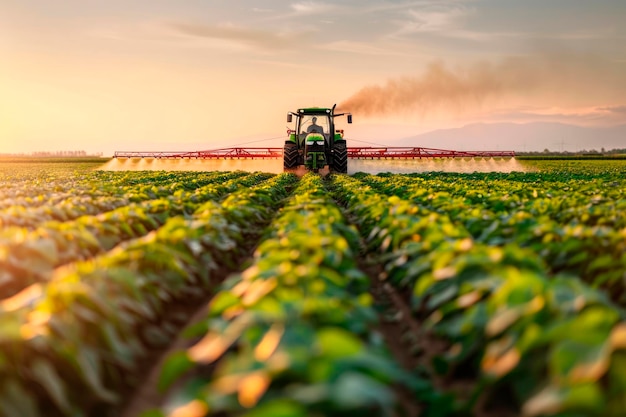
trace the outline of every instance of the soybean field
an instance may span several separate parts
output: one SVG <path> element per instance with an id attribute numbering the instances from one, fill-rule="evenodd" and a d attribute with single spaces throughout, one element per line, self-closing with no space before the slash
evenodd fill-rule
<path id="1" fill-rule="evenodd" d="M 524 161 L 525 172 L 366 174 L 322 176 L 233 171 L 223 172 L 101 171 L 97 162 L 0 162 L 0 416 L 196 417 L 207 416 L 416 416 L 439 417 L 482 416 L 626 416 L 626 161 Z"/>

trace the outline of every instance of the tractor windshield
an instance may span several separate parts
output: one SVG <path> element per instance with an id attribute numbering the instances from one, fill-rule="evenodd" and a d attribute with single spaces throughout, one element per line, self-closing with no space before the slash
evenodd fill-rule
<path id="1" fill-rule="evenodd" d="M 329 116 L 325 115 L 306 115 L 302 117 L 300 127 L 300 134 L 319 133 L 325 135 L 326 138 L 330 132 Z"/>

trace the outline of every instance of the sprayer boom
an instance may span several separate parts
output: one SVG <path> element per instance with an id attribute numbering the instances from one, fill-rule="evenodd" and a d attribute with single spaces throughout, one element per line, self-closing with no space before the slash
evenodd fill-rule
<path id="1" fill-rule="evenodd" d="M 259 147 L 245 148 L 235 147 L 201 151 L 185 152 L 181 151 L 159 152 L 161 151 L 148 152 L 126 151 L 116 151 L 113 158 L 141 158 L 164 159 L 227 159 L 282 158 L 282 148 L 263 148 Z"/>
<path id="2" fill-rule="evenodd" d="M 350 147 L 348 150 L 348 158 L 361 159 L 393 159 L 397 158 L 406 159 L 437 158 L 508 158 L 515 157 L 515 151 L 461 151 L 437 149 L 417 147 Z"/>
<path id="3" fill-rule="evenodd" d="M 515 157 L 515 151 L 461 151 L 416 147 L 347 147 L 347 158 L 352 159 L 411 159 L 434 158 L 510 158 Z M 115 151 L 114 158 L 138 158 L 161 159 L 278 159 L 283 158 L 283 148 L 263 148 L 259 147 L 249 148 L 240 148 L 236 147 L 202 151 L 186 152 L 158 152 Z"/>

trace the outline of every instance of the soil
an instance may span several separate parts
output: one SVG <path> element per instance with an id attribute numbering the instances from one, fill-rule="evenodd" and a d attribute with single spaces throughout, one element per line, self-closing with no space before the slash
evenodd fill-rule
<path id="1" fill-rule="evenodd" d="M 161 371 L 168 357 L 172 354 L 190 347 L 195 342 L 183 336 L 184 329 L 203 320 L 206 316 L 208 304 L 212 298 L 212 294 L 207 294 L 199 300 L 179 304 L 169 309 L 173 316 L 186 317 L 186 321 L 179 322 L 174 324 L 179 329 L 177 333 L 173 335 L 171 344 L 155 349 L 143 360 L 144 365 L 137 368 L 148 370 L 136 383 L 137 388 L 129 395 L 126 403 L 122 405 L 119 417 L 137 417 L 149 410 L 163 407 L 167 392 L 162 392 L 157 388 Z"/>
<path id="2" fill-rule="evenodd" d="M 391 293 L 384 290 L 385 285 L 379 280 L 380 266 L 368 266 L 362 262 L 359 268 L 370 277 L 372 282 L 371 291 L 376 304 L 382 311 L 378 325 L 376 329 L 383 337 L 389 350 L 398 364 L 411 373 L 420 364 L 417 356 L 411 353 L 411 348 L 403 341 L 407 331 L 415 332 L 417 324 L 409 320 L 404 320 L 407 316 L 400 306 L 395 303 Z M 397 397 L 400 403 L 402 415 L 408 417 L 418 417 L 424 409 L 406 387 L 396 386 Z"/>

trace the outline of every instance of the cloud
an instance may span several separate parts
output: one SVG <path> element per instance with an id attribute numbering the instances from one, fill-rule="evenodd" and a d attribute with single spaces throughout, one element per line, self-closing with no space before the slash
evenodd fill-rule
<path id="1" fill-rule="evenodd" d="M 335 7 L 331 4 L 311 1 L 305 1 L 303 2 L 291 3 L 290 8 L 299 14 L 313 14 L 326 12 L 333 9 Z"/>
<path id="2" fill-rule="evenodd" d="M 398 23 L 400 27 L 393 35 L 403 35 L 419 33 L 436 32 L 443 32 L 452 29 L 457 29 L 463 18 L 467 16 L 470 12 L 467 8 L 461 5 L 451 4 L 438 4 L 434 5 L 430 4 L 416 9 L 411 8 L 406 13 L 406 17 Z"/>
<path id="3" fill-rule="evenodd" d="M 597 109 L 604 112 L 622 114 L 626 114 L 626 105 L 618 105 L 620 106 L 616 106 L 598 107 Z"/>
<path id="4" fill-rule="evenodd" d="M 488 123 L 499 122 L 527 123 L 536 122 L 559 123 L 567 124 L 586 127 L 602 127 L 622 125 L 626 123 L 626 106 L 588 107 L 570 107 L 568 108 L 556 107 L 519 106 L 506 108 L 492 109 L 478 113 L 464 120 L 467 122 L 484 122 Z M 611 108 L 624 109 L 616 112 L 606 111 L 607 108 Z"/>
<path id="5" fill-rule="evenodd" d="M 399 52 L 391 48 L 387 48 L 383 46 L 376 46 L 372 43 L 360 42 L 345 40 L 340 40 L 334 41 L 319 46 L 321 49 L 346 53 L 354 54 L 378 56 L 407 56 L 408 54 L 404 52 Z"/>
<path id="6" fill-rule="evenodd" d="M 362 8 L 363 12 L 370 13 L 379 14 L 382 12 L 386 12 L 408 10 L 418 7 L 430 7 L 453 6 L 458 6 L 464 3 L 472 2 L 474 0 L 418 0 L 420 1 L 392 2 L 386 2 L 382 3 L 378 2 L 374 2 L 374 5 L 368 6 Z"/>
<path id="7" fill-rule="evenodd" d="M 297 70 L 306 69 L 311 69 L 311 63 L 307 62 L 289 61 L 277 59 L 251 59 L 250 62 L 254 64 L 270 65 L 272 66 L 285 68 L 292 69 L 299 69 Z"/>
<path id="8" fill-rule="evenodd" d="M 463 17 L 467 14 L 467 10 L 455 7 L 436 10 L 413 10 L 409 11 L 409 16 L 411 17 L 410 28 L 418 32 L 425 32 L 440 31 L 448 29 L 456 25 L 462 17 Z"/>
<path id="9" fill-rule="evenodd" d="M 368 8 L 370 12 L 379 14 L 395 24 L 396 28 L 387 37 L 405 39 L 416 39 L 416 35 L 427 35 L 480 42 L 495 42 L 512 39 L 524 41 L 535 40 L 540 42 L 544 40 L 566 41 L 571 43 L 600 41 L 615 38 L 615 25 L 601 26 L 585 21 L 580 21 L 578 25 L 564 25 L 569 19 L 560 19 L 557 15 L 548 26 L 544 21 L 546 16 L 541 15 L 541 8 L 528 13 L 536 13 L 536 23 L 532 20 L 522 25 L 517 17 L 502 15 L 504 8 L 498 12 L 490 12 L 489 15 L 498 17 L 507 21 L 508 25 L 504 27 L 498 19 L 487 20 L 483 17 L 489 6 L 487 1 L 441 0 L 443 1 L 422 1 L 396 4 L 392 3 Z M 542 13 L 552 13 L 551 8 L 547 8 Z M 402 16 L 393 18 L 391 12 Z M 424 43 L 424 38 L 420 36 L 420 42 Z M 623 39 L 623 34 L 617 38 Z M 499 0 L 491 0 L 495 3 Z"/>
<path id="10" fill-rule="evenodd" d="M 528 122 L 535 121 L 558 122 L 564 122 L 572 124 L 586 124 L 595 121 L 602 117 L 597 112 L 589 111 L 585 109 L 577 109 L 573 111 L 561 111 L 554 109 L 516 110 L 512 109 L 510 110 L 502 110 L 498 112 L 491 112 L 485 116 L 491 120 L 507 121 L 512 122 Z"/>
<path id="11" fill-rule="evenodd" d="M 304 35 L 303 33 L 282 33 L 273 31 L 257 29 L 253 29 L 231 25 L 210 25 L 178 22 L 168 24 L 169 28 L 174 30 L 178 34 L 194 38 L 210 39 L 238 44 L 245 47 L 254 48 L 260 48 L 266 51 L 272 51 L 289 49 L 300 44 Z"/>

